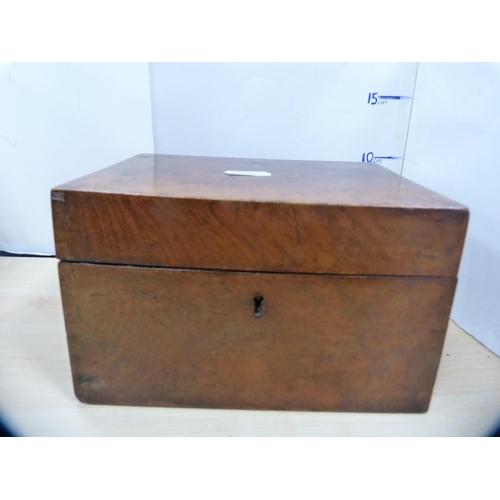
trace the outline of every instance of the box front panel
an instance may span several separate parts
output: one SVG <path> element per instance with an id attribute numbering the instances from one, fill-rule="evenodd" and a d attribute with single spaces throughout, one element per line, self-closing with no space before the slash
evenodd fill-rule
<path id="1" fill-rule="evenodd" d="M 68 263 L 60 262 L 59 269 L 70 355 L 76 396 L 86 403 L 130 405 L 221 408 L 388 412 L 421 412 L 427 409 L 435 380 L 456 282 L 456 278 L 376 277 L 200 271 Z"/>

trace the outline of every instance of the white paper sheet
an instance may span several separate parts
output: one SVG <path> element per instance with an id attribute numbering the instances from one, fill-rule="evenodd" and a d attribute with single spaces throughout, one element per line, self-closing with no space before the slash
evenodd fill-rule
<path id="1" fill-rule="evenodd" d="M 51 63 L 0 63 L 0 250 L 18 253 L 54 254 L 54 248 L 50 202 L 50 189 L 57 185 L 100 169 L 142 152 L 153 153 L 153 142 L 148 70 L 147 63 L 120 64 L 94 63 L 55 64 Z"/>
<path id="2" fill-rule="evenodd" d="M 459 325 L 500 356 L 500 182 L 499 159 L 500 129 L 500 64 L 461 63 L 457 64 L 427 63 L 419 65 L 418 76 L 403 176 L 467 205 L 470 211 L 469 226 L 459 274 L 459 280 L 451 316 Z"/>

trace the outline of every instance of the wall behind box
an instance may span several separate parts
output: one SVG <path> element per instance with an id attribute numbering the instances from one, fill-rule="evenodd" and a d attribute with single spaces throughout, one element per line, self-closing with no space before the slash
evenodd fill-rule
<path id="1" fill-rule="evenodd" d="M 161 64 L 150 64 L 151 90 L 155 147 L 156 153 L 279 159 L 359 161 L 375 161 L 400 174 L 408 128 L 417 63 L 184 63 Z"/>
<path id="2" fill-rule="evenodd" d="M 0 251 L 54 254 L 49 192 L 53 186 L 100 169 L 141 152 L 223 156 L 358 161 L 371 159 L 409 178 L 469 206 L 471 215 L 452 318 L 500 356 L 500 310 L 495 303 L 500 291 L 500 210 L 496 195 L 500 190 L 500 176 L 496 170 L 497 145 L 500 128 L 500 109 L 496 95 L 500 79 L 500 64 L 419 64 L 410 63 L 378 64 L 338 63 L 332 64 L 140 64 L 20 64 L 4 63 L 0 65 L 0 164 L 2 179 L 0 186 Z"/>
<path id="3" fill-rule="evenodd" d="M 103 168 L 142 151 L 153 152 L 148 69 L 147 63 L 122 64 L 104 63 L 89 64 L 69 63 L 1 63 L 0 71 L 0 250 L 18 253 L 54 254 L 54 246 L 50 202 L 50 189 L 54 186 Z"/>
<path id="4" fill-rule="evenodd" d="M 500 355 L 500 173 L 499 167 L 500 103 L 497 95 L 500 84 L 500 63 L 434 64 L 419 64 L 418 76 L 403 174 L 407 178 L 467 205 L 470 211 L 469 226 L 459 273 L 459 280 L 451 316 L 460 326 L 473 335 L 495 353 Z"/>

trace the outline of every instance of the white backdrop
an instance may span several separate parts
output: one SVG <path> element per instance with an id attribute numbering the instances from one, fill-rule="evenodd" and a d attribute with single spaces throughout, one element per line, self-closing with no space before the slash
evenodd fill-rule
<path id="1" fill-rule="evenodd" d="M 500 356 L 500 186 L 499 155 L 500 133 L 500 64 L 419 64 L 417 83 L 403 175 L 427 187 L 467 205 L 470 211 L 470 218 L 466 242 L 459 273 L 459 282 L 451 316 L 457 323 Z"/>
<path id="2" fill-rule="evenodd" d="M 500 308 L 496 303 L 500 293 L 500 206 L 497 201 L 500 179 L 496 166 L 500 133 L 500 68 L 499 64 L 419 64 L 393 64 L 187 64 L 53 64 L 4 64 L 0 65 L 0 250 L 22 253 L 54 253 L 49 191 L 56 185 L 107 166 L 142 152 L 154 152 L 161 153 L 290 159 L 363 160 L 377 161 L 399 173 L 406 147 L 403 175 L 469 206 L 471 217 L 452 316 L 459 324 L 500 356 Z"/>
<path id="3" fill-rule="evenodd" d="M 87 64 L 1 63 L 0 71 L 0 250 L 19 253 L 54 254 L 54 246 L 50 202 L 50 189 L 62 183 L 100 169 L 141 152 L 153 152 L 153 146 L 148 69 L 147 64 Z"/>
<path id="4" fill-rule="evenodd" d="M 156 64 L 150 66 L 155 148 L 156 153 L 277 159 L 329 160 L 362 161 L 363 157 L 380 163 L 400 174 L 408 126 L 413 91 L 417 64 L 412 63 L 211 63 Z"/>

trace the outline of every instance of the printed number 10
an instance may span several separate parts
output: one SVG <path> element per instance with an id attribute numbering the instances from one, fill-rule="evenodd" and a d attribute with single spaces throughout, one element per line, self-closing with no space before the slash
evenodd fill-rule
<path id="1" fill-rule="evenodd" d="M 368 104 L 374 105 L 377 104 L 377 94 L 379 93 L 369 93 Z"/>

